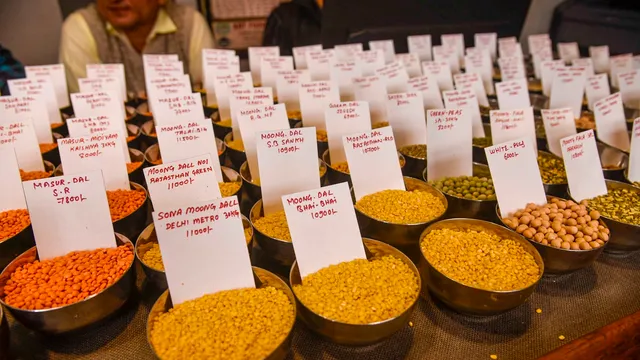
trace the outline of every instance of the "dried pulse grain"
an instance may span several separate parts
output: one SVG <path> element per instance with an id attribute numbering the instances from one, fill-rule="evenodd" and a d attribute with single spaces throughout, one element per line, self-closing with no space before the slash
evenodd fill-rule
<path id="1" fill-rule="evenodd" d="M 0 243 L 16 235 L 30 225 L 30 219 L 28 211 L 25 209 L 19 209 L 15 210 L 9 210 L 0 212 Z"/>
<path id="2" fill-rule="evenodd" d="M 444 205 L 439 198 L 426 191 L 416 190 L 412 191 L 396 190 L 384 190 L 379 192 L 367 195 L 358 200 L 355 206 L 357 210 L 370 217 L 382 221 L 399 224 L 412 224 L 428 222 L 442 215 L 446 210 Z"/>
<path id="3" fill-rule="evenodd" d="M 263 217 L 258 218 L 253 224 L 255 228 L 263 234 L 269 237 L 280 240 L 291 242 L 291 238 L 286 217 L 284 210 L 275 212 Z"/>
<path id="4" fill-rule="evenodd" d="M 146 195 L 144 191 L 140 190 L 114 190 L 112 191 L 107 191 L 107 197 L 112 221 L 114 222 L 127 216 L 142 206 L 146 200 Z"/>
<path id="5" fill-rule="evenodd" d="M 621 222 L 637 226 L 640 225 L 640 193 L 629 189 L 619 188 L 609 188 L 608 193 L 589 200 L 583 200 L 583 204 L 594 210 L 598 211 L 603 216 Z"/>
<path id="6" fill-rule="evenodd" d="M 24 171 L 21 169 L 18 171 L 20 172 L 20 176 L 22 181 L 26 181 L 42 179 L 47 178 L 51 176 L 53 172 L 51 171 Z"/>

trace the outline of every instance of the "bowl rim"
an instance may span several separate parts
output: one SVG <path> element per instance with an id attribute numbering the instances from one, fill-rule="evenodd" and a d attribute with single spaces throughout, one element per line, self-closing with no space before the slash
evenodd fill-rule
<path id="1" fill-rule="evenodd" d="M 398 148 L 397 151 L 399 153 L 406 158 L 409 158 L 413 160 L 425 161 L 426 164 L 427 159 L 427 157 L 426 154 L 424 158 L 420 157 L 417 157 L 403 153 L 402 150 L 403 149 L 410 146 L 425 145 L 425 147 L 427 146 L 426 143 L 424 144 L 416 144 L 406 145 Z"/>
<path id="2" fill-rule="evenodd" d="M 229 140 L 230 141 L 234 141 L 236 139 L 233 139 L 233 132 L 228 132 L 224 137 L 223 142 L 228 150 L 231 151 L 244 154 L 246 153 L 245 150 L 240 150 L 228 145 Z M 239 140 L 242 141 L 242 139 Z"/>
<path id="3" fill-rule="evenodd" d="M 614 172 L 628 169 L 629 165 L 630 157 L 630 153 L 599 140 L 596 141 L 599 158 L 601 161 L 601 167 L 603 172 Z M 625 166 L 622 166 L 610 169 L 604 168 L 602 165 L 602 153 L 600 152 L 601 148 L 605 149 L 609 148 L 621 154 L 623 164 L 626 163 Z"/>
<path id="4" fill-rule="evenodd" d="M 467 201 L 475 203 L 485 203 L 496 202 L 497 204 L 497 196 L 495 200 L 488 200 L 472 199 L 468 199 L 456 196 L 440 190 L 445 196 L 448 196 L 457 200 Z M 485 167 L 489 170 L 489 166 L 478 162 L 472 162 L 473 167 L 474 166 L 478 166 Z M 427 168 L 425 166 L 425 168 L 422 173 L 423 178 L 422 180 L 431 185 L 426 179 Z M 491 176 L 488 178 L 492 180 Z"/>
<path id="5" fill-rule="evenodd" d="M 148 120 L 139 125 L 140 130 L 140 134 L 143 135 L 154 138 L 157 138 L 157 133 L 153 134 L 149 133 L 145 126 L 145 125 L 150 124 L 152 125 L 147 127 L 149 127 L 149 130 L 154 129 L 155 129 L 155 123 L 153 119 L 150 120 Z"/>
<path id="6" fill-rule="evenodd" d="M 605 183 L 607 184 L 607 190 L 609 190 L 608 183 L 620 184 L 624 186 L 621 187 L 629 188 L 636 193 L 640 193 L 640 188 L 630 184 L 623 182 L 609 179 L 605 179 Z M 599 217 L 606 219 L 615 223 L 633 227 L 640 228 L 640 224 L 632 224 L 613 219 L 613 218 L 606 216 L 601 213 Z M 573 197 L 569 189 L 566 190 L 570 198 L 575 202 L 579 204 L 580 202 L 576 201 Z M 587 205 L 586 205 L 588 209 L 594 210 L 599 212 L 601 212 L 597 210 Z M 584 200 L 589 200 L 588 198 Z"/>
<path id="7" fill-rule="evenodd" d="M 62 306 L 53 308 L 31 310 L 18 308 L 5 303 L 4 298 L 0 298 L 0 304 L 13 311 L 27 313 L 43 313 L 55 311 L 75 305 L 81 304 L 94 298 L 104 293 L 122 280 L 132 268 L 135 263 L 135 255 L 128 267 L 118 279 L 108 286 L 99 292 L 88 297 L 80 301 Z M 130 244 L 134 253 L 135 251 L 135 246 L 132 241 L 122 234 L 114 232 L 114 235 L 116 239 L 116 247 L 120 246 L 122 245 L 118 245 L 118 240 L 122 241 L 124 245 Z M 0 273 L 0 279 L 5 272 L 18 258 L 35 249 L 37 258 L 37 246 L 33 246 L 18 256 L 5 267 Z"/>
<path id="8" fill-rule="evenodd" d="M 521 235 L 507 227 L 502 226 L 498 224 L 484 220 L 465 218 L 450 218 L 439 222 L 439 223 L 446 222 L 456 223 L 462 220 L 467 221 L 472 221 L 480 223 L 480 225 L 490 228 L 492 226 L 496 226 L 504 229 L 514 234 L 518 239 L 519 237 L 521 243 L 526 243 L 525 247 L 530 246 L 533 251 L 537 254 L 540 259 L 540 263 L 536 262 L 536 257 L 532 254 L 536 263 L 539 267 L 539 274 L 537 280 L 526 287 L 513 290 L 491 290 L 474 287 L 460 282 L 443 273 L 430 262 L 422 250 L 422 242 L 428 231 L 432 231 L 431 226 L 427 227 L 421 234 L 419 240 L 419 244 L 421 257 L 420 258 L 428 263 L 428 265 L 442 276 L 460 286 L 478 291 L 484 292 L 489 294 L 493 293 L 504 294 L 510 294 L 523 292 L 537 285 L 543 277 L 545 268 L 543 258 L 533 244 Z"/>
<path id="9" fill-rule="evenodd" d="M 293 289 L 292 276 L 295 268 L 299 270 L 297 263 L 297 258 L 293 263 L 289 272 L 289 284 L 291 284 L 290 288 L 298 304 L 300 304 L 304 309 L 326 321 L 337 324 L 358 327 L 365 327 L 384 324 L 391 322 L 399 318 L 414 307 L 420 298 L 420 295 L 422 291 L 422 281 L 419 269 L 415 265 L 412 260 L 399 250 L 391 245 L 390 245 L 379 240 L 363 237 L 362 236 L 363 244 L 366 248 L 366 242 L 370 242 L 379 246 L 393 249 L 403 256 L 405 259 L 400 258 L 412 271 L 417 278 L 418 290 L 415 295 L 415 297 L 410 305 L 399 314 L 391 318 L 371 323 L 363 324 L 356 324 L 348 323 L 328 318 L 322 315 L 317 313 L 306 306 L 298 297 Z M 385 255 L 388 256 L 393 256 L 398 258 L 397 253 L 392 255 Z M 300 286 L 302 283 L 302 277 L 300 283 Z"/>
<path id="10" fill-rule="evenodd" d="M 141 184 L 131 181 L 129 181 L 130 188 L 124 191 L 143 191 L 145 195 L 145 196 L 144 200 L 141 205 L 136 208 L 130 213 L 116 220 L 112 220 L 113 225 L 117 222 L 122 221 L 126 219 L 130 216 L 137 212 L 139 210 L 146 205 L 150 198 L 149 194 L 147 189 L 142 186 Z M 118 191 L 116 190 L 105 190 L 105 194 L 109 192 L 110 191 Z"/>
<path id="11" fill-rule="evenodd" d="M 281 243 L 286 245 L 284 246 L 293 246 L 293 245 L 292 241 L 288 241 L 283 239 L 276 238 L 268 235 L 259 230 L 254 224 L 254 222 L 251 218 L 251 214 L 252 214 L 254 209 L 259 204 L 263 212 L 262 203 L 262 199 L 260 199 L 256 201 L 256 202 L 251 208 L 249 212 L 249 221 L 251 225 L 254 230 L 254 234 L 256 232 L 268 239 L 280 242 Z M 260 218 L 259 216 L 256 220 Z M 287 222 L 287 226 L 288 228 L 288 224 Z"/>
<path id="12" fill-rule="evenodd" d="M 600 251 L 610 243 L 610 239 L 606 241 L 604 245 L 603 245 L 598 248 L 593 248 L 589 250 L 582 250 L 566 249 L 554 247 L 550 245 L 546 245 L 529 238 L 528 238 L 521 234 L 520 235 L 525 239 L 531 242 L 532 244 L 541 246 L 556 250 L 559 250 L 567 252 L 583 253 L 587 253 L 593 251 Z M 496 205 L 495 210 L 497 216 L 501 223 L 501 225 L 514 232 L 516 231 L 510 227 L 504 223 L 504 219 L 500 215 L 499 209 L 499 205 Z M 560 197 L 551 195 L 547 195 L 547 203 L 549 203 L 549 200 L 555 198 L 566 201 L 570 200 L 576 203 L 574 199 L 567 199 Z M 608 229 L 608 226 L 600 218 L 598 223 Z"/>

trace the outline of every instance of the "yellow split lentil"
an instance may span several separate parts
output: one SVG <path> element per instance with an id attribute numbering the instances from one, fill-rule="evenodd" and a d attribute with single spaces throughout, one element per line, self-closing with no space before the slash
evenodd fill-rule
<path id="1" fill-rule="evenodd" d="M 242 139 L 232 139 L 234 140 L 226 141 L 225 143 L 227 146 L 228 147 L 235 150 L 243 152 L 245 151 L 244 145 L 242 141 Z"/>
<path id="2" fill-rule="evenodd" d="M 253 224 L 256 229 L 265 235 L 280 240 L 291 242 L 291 238 L 286 217 L 284 210 L 282 210 L 257 219 Z"/>
<path id="3" fill-rule="evenodd" d="M 375 129 L 384 127 L 389 126 L 389 122 L 383 121 L 381 122 L 377 122 L 372 124 L 372 129 Z"/>
<path id="4" fill-rule="evenodd" d="M 319 129 L 317 130 L 316 131 L 316 137 L 318 142 L 327 142 L 328 140 L 328 136 L 326 130 L 323 130 Z"/>
<path id="5" fill-rule="evenodd" d="M 421 239 L 421 250 L 425 257 L 434 268 L 443 274 L 457 282 L 475 288 L 493 291 L 506 291 L 523 289 L 535 283 L 540 278 L 540 269 L 533 256 L 514 240 L 502 238 L 496 235 L 481 231 L 446 229 L 432 230 Z"/>
<path id="6" fill-rule="evenodd" d="M 372 260 L 358 259 L 327 267 L 305 277 L 302 285 L 294 285 L 293 289 L 300 302 L 315 313 L 330 319 L 351 324 L 368 324 L 385 320 L 398 316 L 410 307 L 415 301 L 419 291 L 418 280 L 415 274 L 409 266 L 396 257 L 390 256 L 385 256 Z"/>
<path id="7" fill-rule="evenodd" d="M 240 190 L 242 183 L 239 181 L 235 181 L 233 182 L 220 182 L 219 185 L 220 190 L 222 197 L 226 197 L 231 196 L 235 194 Z"/>
<path id="8" fill-rule="evenodd" d="M 288 335 L 294 323 L 294 308 L 289 298 L 284 292 L 273 287 L 267 287 L 256 289 L 250 288 L 222 291 L 182 303 L 157 317 L 153 323 L 150 335 L 150 341 L 159 358 L 165 360 L 179 359 L 236 360 L 264 359 L 269 356 Z"/>
<path id="9" fill-rule="evenodd" d="M 288 120 L 289 119 L 300 120 L 302 116 L 300 110 L 290 110 L 292 111 L 287 111 Z"/>
<path id="10" fill-rule="evenodd" d="M 355 206 L 357 210 L 375 219 L 392 223 L 401 224 L 411 224 L 427 222 L 436 218 L 443 214 L 446 210 L 442 201 L 437 197 L 427 191 L 415 190 L 411 191 L 397 190 L 384 190 L 379 192 L 367 195 L 358 200 Z"/>

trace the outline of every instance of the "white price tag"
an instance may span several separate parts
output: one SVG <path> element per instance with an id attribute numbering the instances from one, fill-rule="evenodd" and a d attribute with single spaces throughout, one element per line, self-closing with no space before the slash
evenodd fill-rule
<path id="1" fill-rule="evenodd" d="M 490 56 L 487 50 L 482 50 L 481 53 L 472 55 L 472 53 L 464 57 L 465 65 L 465 70 L 466 74 L 477 73 L 481 78 L 481 84 L 483 85 L 485 93 L 491 95 L 495 94 L 493 83 L 493 64 Z"/>
<path id="2" fill-rule="evenodd" d="M 408 47 L 409 53 L 416 54 L 419 58 L 420 61 L 432 61 L 432 40 L 431 35 L 413 35 L 407 37 Z"/>
<path id="3" fill-rule="evenodd" d="M 438 86 L 436 78 L 433 76 L 424 76 L 416 77 L 408 80 L 409 91 L 421 92 L 425 109 L 440 109 L 444 108 L 443 102 L 440 90 Z"/>
<path id="4" fill-rule="evenodd" d="M 87 78 L 100 78 L 104 77 L 109 78 L 113 77 L 117 78 L 120 88 L 120 94 L 124 102 L 127 98 L 127 87 L 125 74 L 124 65 L 120 63 L 116 63 L 114 64 L 87 64 L 86 67 Z"/>
<path id="5" fill-rule="evenodd" d="M 402 54 L 396 54 L 395 61 L 400 62 L 404 66 L 409 77 L 410 78 L 418 77 L 422 75 L 421 63 L 418 55 L 410 53 L 406 53 Z"/>
<path id="6" fill-rule="evenodd" d="M 218 75 L 213 79 L 214 89 L 215 89 L 216 103 L 218 107 L 220 121 L 221 120 L 231 119 L 230 101 L 229 99 L 231 90 L 238 89 L 251 89 L 253 85 L 250 71 L 240 73 L 225 75 Z"/>
<path id="7" fill-rule="evenodd" d="M 334 47 L 336 58 L 336 60 L 340 62 L 345 61 L 349 61 L 357 59 L 358 55 L 363 52 L 363 47 L 362 43 L 354 43 L 352 44 L 341 44 Z M 383 65 L 384 63 L 384 55 L 383 57 Z"/>
<path id="8" fill-rule="evenodd" d="M 261 87 L 269 87 L 273 88 L 274 94 L 273 92 L 274 97 L 277 97 L 276 79 L 278 71 L 292 70 L 294 69 L 293 60 L 292 56 L 281 56 L 277 57 L 261 57 Z"/>
<path id="9" fill-rule="evenodd" d="M 346 161 L 346 157 L 342 140 L 343 136 L 355 133 L 359 133 L 371 130 L 371 122 L 368 103 L 364 101 L 354 101 L 350 102 L 330 103 L 325 111 L 325 115 L 327 130 L 329 152 L 332 164 Z"/>
<path id="10" fill-rule="evenodd" d="M 410 145 L 421 144 L 426 144 L 427 133 L 424 106 L 421 94 L 414 92 L 394 94 L 388 95 L 387 106 L 387 110 L 389 123 L 393 130 L 395 140 L 398 148 Z"/>
<path id="11" fill-rule="evenodd" d="M 440 91 L 445 91 L 454 90 L 453 79 L 451 70 L 447 62 L 422 62 L 423 72 L 425 76 L 434 77 L 438 84 Z"/>
<path id="12" fill-rule="evenodd" d="M 580 58 L 580 53 L 579 48 L 577 42 L 571 42 L 567 43 L 557 43 L 557 49 L 560 59 L 564 61 L 565 63 L 569 63 L 576 59 Z"/>
<path id="13" fill-rule="evenodd" d="M 563 108 L 561 109 L 542 109 L 541 112 L 549 150 L 555 155 L 562 158 L 561 139 L 574 135 L 577 133 L 572 108 Z"/>
<path id="14" fill-rule="evenodd" d="M 569 190 L 572 198 L 579 202 L 585 199 L 589 199 L 597 196 L 607 194 L 607 188 L 602 169 L 596 141 L 593 130 L 589 130 L 562 139 L 561 142 L 563 157 L 568 180 Z"/>
<path id="15" fill-rule="evenodd" d="M 67 119 L 67 124 L 70 138 L 74 138 L 104 133 L 116 133 L 120 134 L 120 145 L 124 158 L 127 163 L 131 161 L 126 139 L 128 133 L 124 131 L 119 120 L 106 115 L 98 115 L 100 116 L 72 118 Z"/>
<path id="16" fill-rule="evenodd" d="M 475 94 L 478 100 L 479 106 L 489 107 L 488 97 L 483 84 L 481 77 L 478 73 L 465 73 L 463 74 L 455 74 L 454 79 L 457 90 L 471 89 Z"/>
<path id="17" fill-rule="evenodd" d="M 316 52 L 322 50 L 322 45 L 318 44 L 317 45 L 313 45 L 297 47 L 293 47 L 292 52 L 293 50 L 293 56 L 295 64 L 295 68 L 298 70 L 303 70 L 308 68 L 306 60 L 306 53 L 311 52 Z"/>
<path id="18" fill-rule="evenodd" d="M 501 76 L 502 81 L 507 81 L 519 79 L 526 79 L 526 74 L 522 60 L 522 58 L 518 57 L 506 57 L 498 59 Z"/>
<path id="19" fill-rule="evenodd" d="M 460 61 L 457 53 L 456 48 L 441 46 L 433 46 L 433 57 L 435 62 L 443 62 L 448 64 L 452 74 L 460 73 Z"/>
<path id="20" fill-rule="evenodd" d="M 628 153 L 630 146 L 630 142 L 627 130 L 626 123 L 622 102 L 622 98 L 620 93 L 615 93 L 598 101 L 594 105 L 594 112 L 598 139 L 603 142 L 609 145 L 622 150 Z"/>
<path id="21" fill-rule="evenodd" d="M 593 64 L 593 62 L 591 58 L 577 58 L 572 61 L 572 66 L 579 67 L 585 67 L 587 70 L 587 76 L 589 77 L 595 75 Z"/>
<path id="22" fill-rule="evenodd" d="M 583 98 L 586 80 L 586 68 L 571 68 L 559 69 L 555 71 L 555 76 L 552 83 L 551 94 L 548 108 L 553 109 L 567 107 L 572 107 L 576 119 L 580 117 Z"/>
<path id="23" fill-rule="evenodd" d="M 375 70 L 385 65 L 384 51 L 380 50 L 372 50 L 360 52 L 355 55 L 356 59 L 360 62 L 362 68 L 363 76 L 371 76 L 375 74 Z"/>
<path id="24" fill-rule="evenodd" d="M 45 171 L 42 157 L 35 132 L 31 121 L 16 121 L 14 122 L 4 122 L 0 123 L 0 149 L 13 149 L 20 168 L 25 171 Z"/>
<path id="25" fill-rule="evenodd" d="M 240 73 L 239 58 L 235 55 L 230 57 L 227 55 L 218 55 L 216 56 L 209 56 L 203 60 L 203 86 L 206 92 L 206 104 L 211 107 L 215 107 L 218 106 L 218 95 L 216 94 L 215 83 L 215 78 L 232 75 Z M 249 73 L 251 88 L 253 83 Z M 215 50 L 213 49 L 203 49 L 203 57 L 205 50 Z"/>
<path id="26" fill-rule="evenodd" d="M 202 104 L 201 95 L 197 93 L 192 94 L 161 97 L 157 98 L 157 104 L 155 108 L 154 116 L 156 125 L 161 125 L 181 123 L 187 123 L 193 121 L 198 121 L 205 118 L 204 112 Z"/>
<path id="27" fill-rule="evenodd" d="M 623 102 L 626 107 L 632 109 L 640 109 L 640 70 L 634 70 L 632 71 L 618 74 L 618 83 Z"/>
<path id="28" fill-rule="evenodd" d="M 330 65 L 335 58 L 335 51 L 332 49 L 328 49 L 315 52 L 310 52 L 306 53 L 307 66 L 310 72 L 311 78 L 313 81 L 330 80 Z"/>
<path id="29" fill-rule="evenodd" d="M 628 177 L 630 182 L 640 182 L 640 118 L 636 118 L 634 121 L 633 128 L 631 134 L 631 146 L 629 158 Z"/>
<path id="30" fill-rule="evenodd" d="M 497 57 L 497 33 L 475 33 L 474 36 L 474 45 L 479 48 L 488 50 L 490 54 L 493 61 L 495 61 Z"/>
<path id="31" fill-rule="evenodd" d="M 619 55 L 610 57 L 610 70 L 611 86 L 615 88 L 619 88 L 618 79 L 618 75 L 624 73 L 629 72 L 633 70 L 633 57 L 631 53 Z"/>
<path id="32" fill-rule="evenodd" d="M 303 125 L 307 127 L 314 127 L 320 130 L 326 130 L 324 118 L 324 112 L 329 103 L 340 102 L 340 96 L 338 87 L 331 81 L 314 81 L 316 82 L 301 83 L 299 88 L 302 119 Z"/>
<path id="33" fill-rule="evenodd" d="M 523 138 L 527 138 L 537 152 L 537 144 L 535 130 L 535 126 L 532 107 L 522 109 L 502 110 L 490 110 L 490 119 L 492 139 L 494 143 L 504 143 L 513 140 Z"/>
<path id="34" fill-rule="evenodd" d="M 387 111 L 386 107 L 387 95 L 386 85 L 383 79 L 378 76 L 367 76 L 369 77 L 354 78 L 355 98 L 358 101 L 367 101 L 369 104 L 369 108 L 371 115 L 371 119 L 372 123 L 385 122 L 387 121 Z"/>
<path id="35" fill-rule="evenodd" d="M 355 94 L 354 95 L 353 79 L 359 77 L 363 77 L 362 69 L 359 61 L 355 60 L 348 60 L 350 61 L 334 62 L 330 65 L 330 79 L 339 86 L 339 92 L 342 99 L 350 100 L 354 98 Z"/>
<path id="36" fill-rule="evenodd" d="M 464 53 L 465 47 L 464 38 L 463 34 L 442 34 L 441 37 L 441 44 L 446 47 L 455 49 L 457 56 L 458 64 L 462 64 L 464 57 Z M 439 60 L 435 56 L 435 50 L 434 52 L 434 57 L 437 62 Z M 453 72 L 456 73 L 456 71 Z"/>
<path id="37" fill-rule="evenodd" d="M 525 78 L 518 79 L 496 83 L 496 89 L 498 102 L 500 110 L 507 110 L 523 108 L 531 106 L 530 99 L 527 86 L 527 82 Z"/>
<path id="38" fill-rule="evenodd" d="M 369 46 L 370 50 L 382 50 L 384 54 L 385 63 L 390 63 L 394 61 L 395 55 L 395 50 L 393 40 L 378 40 L 374 41 L 369 41 Z"/>
<path id="39" fill-rule="evenodd" d="M 0 123 L 3 123 L 19 121 L 32 122 L 37 137 L 38 143 L 53 143 L 52 131 L 48 118 L 46 107 L 37 96 L 0 96 Z"/>
<path id="40" fill-rule="evenodd" d="M 58 124 L 62 122 L 58 104 L 51 80 L 47 78 L 36 78 L 32 79 L 23 79 L 9 80 L 7 81 L 11 95 L 16 96 L 29 96 L 36 97 L 38 101 L 45 104 L 47 111 L 47 119 L 50 124 Z"/>
<path id="41" fill-rule="evenodd" d="M 443 95 L 446 109 L 468 109 L 469 115 L 470 113 L 473 132 L 473 137 L 484 137 L 484 129 L 480 113 L 478 101 L 474 91 L 470 89 L 463 90 L 445 91 L 444 90 Z"/>
<path id="42" fill-rule="evenodd" d="M 561 60 L 545 60 L 547 61 L 542 61 L 540 65 L 541 69 L 541 81 L 543 89 L 543 94 L 546 96 L 550 96 L 551 92 L 551 88 L 555 77 L 556 71 L 561 69 L 565 69 L 565 63 Z"/>
<path id="43" fill-rule="evenodd" d="M 288 112 L 295 111 L 300 111 L 300 104 L 299 89 L 301 83 L 311 82 L 310 74 L 308 70 L 294 70 L 290 71 L 280 71 L 277 73 L 276 84 L 278 91 L 278 102 L 285 104 Z"/>
<path id="44" fill-rule="evenodd" d="M 60 108 L 69 106 L 69 96 L 66 79 L 65 68 L 63 64 L 52 64 L 54 65 L 30 66 L 25 66 L 25 71 L 27 78 L 48 77 L 51 79 L 55 94 L 57 103 Z"/>
<path id="45" fill-rule="evenodd" d="M 523 59 L 524 57 L 521 45 L 522 44 L 515 42 L 511 43 L 499 43 L 499 50 L 500 58 L 508 58 L 513 57 Z"/>
<path id="46" fill-rule="evenodd" d="M 451 109 L 447 110 L 428 110 L 427 115 L 427 166 L 427 181 L 433 181 L 448 177 L 471 176 L 473 172 L 472 149 L 472 131 L 471 120 L 466 110 L 462 109 Z"/>
<path id="47" fill-rule="evenodd" d="M 241 137 L 239 129 L 238 122 L 236 117 L 239 110 L 246 107 L 268 105 L 272 105 L 274 104 L 272 92 L 272 88 L 262 88 L 232 89 L 230 93 L 230 110 L 232 122 L 233 139 L 238 139 Z"/>
<path id="48" fill-rule="evenodd" d="M 248 50 L 249 64 L 254 84 L 258 84 L 261 78 L 261 57 L 275 57 L 280 56 L 280 48 L 277 46 L 271 46 L 269 47 L 249 47 Z"/>
<path id="49" fill-rule="evenodd" d="M 395 61 L 385 66 L 375 70 L 375 74 L 380 77 L 385 81 L 388 94 L 402 93 L 407 91 L 407 83 L 409 79 L 408 75 L 404 66 L 399 61 Z"/>
<path id="50" fill-rule="evenodd" d="M 3 169 L 3 176 L 0 177 L 0 187 L 4 190 L 0 192 L 0 212 L 11 210 L 23 209 L 27 208 L 17 160 L 16 155 L 13 148 L 0 146 L 0 164 Z"/>
<path id="51" fill-rule="evenodd" d="M 121 91 L 121 87 L 119 78 L 115 77 L 97 77 L 95 78 L 82 78 L 78 79 L 79 91 L 81 93 L 108 92 L 108 93 L 117 94 L 123 102 L 126 97 L 122 97 Z"/>
<path id="52" fill-rule="evenodd" d="M 610 90 L 608 78 L 607 74 L 603 73 L 588 77 L 585 84 L 585 89 L 586 95 L 588 102 L 588 108 L 593 111 L 594 105 L 596 102 L 610 95 Z"/>
<path id="53" fill-rule="evenodd" d="M 609 49 L 607 45 L 602 46 L 593 46 L 589 47 L 589 51 L 590 57 L 593 62 L 594 71 L 599 74 L 600 73 L 608 73 L 610 68 L 610 60 Z"/>

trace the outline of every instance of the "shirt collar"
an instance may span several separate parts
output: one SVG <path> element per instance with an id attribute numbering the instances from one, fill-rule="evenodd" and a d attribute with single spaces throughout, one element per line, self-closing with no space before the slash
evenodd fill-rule
<path id="1" fill-rule="evenodd" d="M 152 39 L 155 35 L 160 34 L 172 33 L 177 31 L 177 27 L 168 14 L 165 9 L 161 8 L 158 13 L 154 26 L 148 36 L 148 40 Z M 113 27 L 114 26 L 107 21 L 106 26 L 107 31 L 111 34 L 117 35 L 121 33 Z"/>

